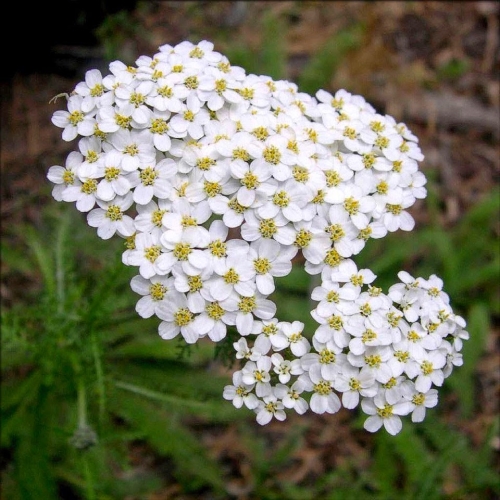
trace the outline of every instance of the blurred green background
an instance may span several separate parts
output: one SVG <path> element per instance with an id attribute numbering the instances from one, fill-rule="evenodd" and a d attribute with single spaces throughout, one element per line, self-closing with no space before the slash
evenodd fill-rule
<path id="1" fill-rule="evenodd" d="M 50 11 L 36 6 L 32 16 L 39 21 L 30 58 L 13 46 L 2 76 L 2 179 L 1 498 L 7 500 L 171 500 L 495 499 L 499 497 L 499 270 L 499 4 L 495 2 L 111 2 L 60 2 Z M 359 267 L 369 267 L 378 275 L 377 284 L 387 289 L 402 268 L 415 276 L 440 275 L 455 311 L 466 319 L 471 337 L 464 345 L 464 365 L 456 369 L 440 391 L 440 402 L 420 425 L 404 420 L 403 431 L 393 438 L 383 431 L 373 435 L 363 430 L 363 415 L 345 409 L 334 415 L 289 415 L 285 422 L 259 427 L 250 411 L 235 409 L 221 397 L 231 372 L 224 363 L 224 349 L 203 341 L 188 350 L 181 342 L 160 340 L 156 321 L 140 319 L 134 310 L 137 297 L 128 284 L 135 270 L 122 265 L 123 240 L 101 241 L 72 205 L 54 202 L 46 173 L 50 166 L 62 163 L 73 145 L 64 144 L 49 117 L 65 103 L 48 104 L 54 95 L 71 90 L 89 68 L 98 67 L 106 74 L 108 62 L 119 59 L 131 65 L 139 55 L 153 55 L 161 44 L 210 39 L 218 50 L 249 72 L 295 81 L 303 92 L 344 89 L 362 95 L 380 111 L 405 122 L 418 137 L 425 159 L 421 166 L 428 179 L 428 197 L 411 207 L 417 229 L 370 242 L 356 260 Z M 280 282 L 276 297 L 282 320 L 300 320 L 311 326 L 308 275 L 298 267 Z"/>

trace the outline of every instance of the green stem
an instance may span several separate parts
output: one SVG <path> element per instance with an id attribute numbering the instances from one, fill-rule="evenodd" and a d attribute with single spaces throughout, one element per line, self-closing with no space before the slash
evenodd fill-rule
<path id="1" fill-rule="evenodd" d="M 82 457 L 83 466 L 86 486 L 86 494 L 87 500 L 96 500 L 96 494 L 93 475 L 89 463 L 89 458 L 87 454 L 83 454 Z"/>
<path id="2" fill-rule="evenodd" d="M 65 245 L 66 231 L 68 224 L 68 218 L 66 215 L 62 221 L 57 234 L 55 258 L 56 260 L 55 264 L 56 276 L 56 289 L 58 308 L 58 312 L 62 313 L 64 309 L 65 297 L 65 278 L 64 257 Z"/>
<path id="3" fill-rule="evenodd" d="M 87 411 L 86 390 L 85 385 L 82 377 L 79 377 L 78 384 L 77 392 L 78 422 L 78 427 L 81 428 L 87 426 Z"/>
<path id="4" fill-rule="evenodd" d="M 104 420 L 106 400 L 105 401 L 105 396 L 104 377 L 103 373 L 102 360 L 100 355 L 98 343 L 97 342 L 96 333 L 93 331 L 91 334 L 92 351 L 93 355 L 96 374 L 97 382 L 97 386 L 99 402 L 99 417 L 101 426 Z"/>

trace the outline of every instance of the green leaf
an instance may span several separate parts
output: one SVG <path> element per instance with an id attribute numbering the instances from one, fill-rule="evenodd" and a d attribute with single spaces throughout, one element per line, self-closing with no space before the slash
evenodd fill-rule
<path id="1" fill-rule="evenodd" d="M 187 429 L 181 422 L 181 414 L 171 410 L 168 411 L 152 404 L 144 397 L 138 397 L 144 395 L 144 391 L 133 387 L 133 392 L 128 387 L 128 391 L 114 392 L 109 399 L 110 407 L 113 412 L 122 418 L 132 427 L 139 429 L 142 433 L 145 440 L 162 456 L 172 458 L 175 476 L 187 489 L 196 490 L 204 486 L 209 486 L 220 492 L 223 490 L 223 474 L 218 464 L 207 456 L 206 450 L 201 446 L 198 438 Z M 163 399 L 157 398 L 164 402 L 173 402 L 170 398 Z M 145 391 L 146 397 L 151 398 L 149 391 Z"/>
<path id="2" fill-rule="evenodd" d="M 446 381 L 459 396 L 462 415 L 467 418 L 471 416 L 477 404 L 476 390 L 475 386 L 476 382 L 475 371 L 477 367 L 480 357 L 484 352 L 486 341 L 490 331 L 490 312 L 487 306 L 481 303 L 475 303 L 468 312 L 467 317 L 467 330 L 470 336 L 469 340 L 464 341 L 463 354 L 463 365 L 455 368 L 452 374 Z"/>
<path id="3" fill-rule="evenodd" d="M 242 415 L 242 412 L 237 412 L 231 404 L 221 399 L 210 401 L 202 401 L 187 397 L 182 397 L 172 394 L 155 391 L 147 388 L 121 381 L 115 379 L 114 384 L 117 388 L 145 397 L 150 400 L 165 404 L 170 408 L 176 411 L 184 411 L 196 416 L 215 421 L 225 421 L 234 419 L 238 415 Z"/>

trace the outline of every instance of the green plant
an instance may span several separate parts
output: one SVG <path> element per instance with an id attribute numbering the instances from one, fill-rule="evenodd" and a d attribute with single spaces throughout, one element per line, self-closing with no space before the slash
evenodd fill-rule
<path id="1" fill-rule="evenodd" d="M 193 418 L 206 423 L 220 423 L 236 418 L 234 409 L 220 400 L 220 391 L 226 378 L 215 375 L 206 380 L 206 365 L 213 357 L 212 348 L 200 345 L 187 361 L 173 343 L 161 340 L 154 332 L 155 326 L 133 314 L 134 295 L 129 286 L 131 276 L 120 260 L 121 245 L 106 248 L 88 231 L 71 232 L 77 217 L 64 207 L 51 208 L 40 228 L 25 227 L 18 231 L 20 244 L 14 247 L 7 245 L 2 249 L 5 263 L 12 274 L 19 273 L 40 282 L 31 295 L 2 311 L 2 354 L 1 443 L 3 452 L 12 455 L 2 492 L 11 499 L 54 499 L 61 487 L 69 488 L 83 498 L 116 498 L 124 488 L 145 492 L 161 485 L 161 478 L 153 473 L 127 481 L 120 481 L 112 470 L 114 461 L 122 468 L 128 469 L 128 445 L 139 439 L 149 444 L 158 455 L 172 461 L 172 473 L 187 490 L 209 485 L 215 492 L 223 490 L 219 465 L 208 460 L 204 449 L 186 423 Z M 17 257 L 21 252 L 26 256 L 20 266 Z"/>

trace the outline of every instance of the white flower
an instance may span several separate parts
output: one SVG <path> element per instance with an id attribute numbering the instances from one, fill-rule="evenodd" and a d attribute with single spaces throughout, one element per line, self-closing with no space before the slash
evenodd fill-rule
<path id="1" fill-rule="evenodd" d="M 201 174 L 200 180 L 207 180 L 211 182 L 219 182 L 225 175 L 228 169 L 227 163 L 222 160 L 214 144 L 203 144 L 200 143 L 185 147 L 182 157 L 177 166 L 179 172 L 188 173 L 194 169 Z"/>
<path id="2" fill-rule="evenodd" d="M 128 130 L 132 122 L 132 117 L 118 112 L 117 108 L 113 105 L 109 105 L 99 108 L 96 117 L 97 125 L 100 131 L 106 134 L 111 134 L 121 130 Z M 133 111 L 130 107 L 129 112 Z M 106 81 L 107 77 L 102 80 Z"/>
<path id="3" fill-rule="evenodd" d="M 128 193 L 125 197 L 116 196 L 112 201 L 106 201 L 96 200 L 100 208 L 96 208 L 90 211 L 87 216 L 87 221 L 90 226 L 96 227 L 98 236 L 104 239 L 109 239 L 117 232 L 124 237 L 131 236 L 135 231 L 134 222 L 132 218 L 124 213 L 133 204 L 132 194 Z"/>
<path id="4" fill-rule="evenodd" d="M 315 330 L 314 337 L 319 343 L 326 343 L 331 341 L 340 349 L 349 346 L 350 337 L 344 327 L 346 319 L 342 313 L 338 311 L 334 311 L 333 314 L 327 316 L 323 316 L 318 313 L 317 309 L 311 311 L 311 316 L 321 325 Z"/>
<path id="5" fill-rule="evenodd" d="M 342 257 L 349 257 L 355 253 L 356 245 L 353 243 L 357 238 L 359 231 L 351 221 L 349 216 L 339 205 L 332 205 L 329 211 L 328 218 L 320 216 L 315 217 L 312 222 L 312 228 L 315 232 L 322 231 L 329 235 L 331 244 Z"/>
<path id="6" fill-rule="evenodd" d="M 113 90 L 119 85 L 127 85 L 131 83 L 135 75 L 136 70 L 127 65 L 120 61 L 112 61 L 109 65 L 109 69 L 112 74 L 108 75 L 103 78 L 103 83 L 105 87 L 109 90 Z"/>
<path id="7" fill-rule="evenodd" d="M 364 412 L 369 415 L 364 424 L 364 428 L 370 432 L 375 432 L 380 429 L 383 425 L 389 434 L 394 435 L 398 434 L 402 428 L 401 415 L 407 415 L 411 410 L 411 404 L 408 402 L 402 402 L 391 405 L 380 395 L 377 395 L 373 398 L 363 399 L 361 405 Z"/>
<path id="8" fill-rule="evenodd" d="M 293 321 L 292 323 L 288 322 L 281 322 L 279 326 L 281 331 L 286 337 L 291 351 L 295 356 L 300 357 L 309 352 L 311 346 L 309 341 L 306 337 L 302 335 L 305 324 L 299 321 Z"/>
<path id="9" fill-rule="evenodd" d="M 292 268 L 291 259 L 295 256 L 296 250 L 292 247 L 284 247 L 274 240 L 270 239 L 261 239 L 251 243 L 248 253 L 248 258 L 252 261 L 255 272 L 256 287 L 263 295 L 269 295 L 275 291 L 274 277 L 280 277 L 288 275 Z"/>
<path id="10" fill-rule="evenodd" d="M 209 67 L 205 72 L 205 77 L 200 78 L 197 94 L 200 99 L 205 102 L 208 108 L 213 111 L 216 111 L 222 108 L 225 104 L 227 102 L 234 104 L 242 101 L 242 96 L 230 87 L 235 84 L 230 81 L 224 72 L 217 68 Z"/>
<path id="11" fill-rule="evenodd" d="M 138 171 L 139 181 L 134 190 L 134 201 L 140 205 L 144 205 L 152 201 L 153 197 L 160 199 L 164 199 L 168 198 L 170 192 L 173 188 L 168 179 L 172 178 L 176 172 L 176 168 L 174 160 L 168 158 L 159 161 L 157 164 L 153 163 L 145 165 Z"/>
<path id="12" fill-rule="evenodd" d="M 209 122 L 210 118 L 208 111 L 202 108 L 198 100 L 193 100 L 192 102 L 182 103 L 181 111 L 177 114 L 173 115 L 169 123 L 172 131 L 170 136 L 181 138 L 185 137 L 188 135 L 194 139 L 200 139 L 203 135 L 203 125 Z"/>
<path id="13" fill-rule="evenodd" d="M 236 194 L 236 198 L 239 203 L 246 207 L 258 206 L 263 204 L 275 189 L 276 185 L 275 181 L 271 179 L 271 172 L 268 166 L 264 164 L 258 164 L 254 162 L 249 165 L 245 162 L 241 160 L 237 160 L 230 163 L 230 170 L 233 177 L 239 180 L 241 185 Z"/>
<path id="14" fill-rule="evenodd" d="M 229 230 L 222 220 L 214 220 L 211 224 L 208 230 L 209 234 L 209 242 L 207 246 L 207 254 L 210 264 L 218 275 L 222 275 L 227 271 L 226 262 L 228 255 L 232 255 L 241 254 L 242 258 L 248 251 L 248 243 L 239 239 L 234 239 L 226 241 Z"/>
<path id="15" fill-rule="evenodd" d="M 441 386 L 444 380 L 444 375 L 442 369 L 446 363 L 446 358 L 441 351 L 430 351 L 432 352 L 419 353 L 414 356 L 415 361 L 408 366 L 407 371 L 409 377 L 413 379 L 415 376 L 415 387 L 417 391 L 425 393 L 430 389 L 432 385 Z"/>
<path id="16" fill-rule="evenodd" d="M 443 368 L 443 373 L 445 378 L 451 375 L 452 371 L 455 366 L 462 366 L 464 362 L 462 353 L 459 350 L 457 346 L 457 338 L 452 343 L 444 340 L 442 342 L 440 348 L 446 352 L 446 364 Z M 458 346 L 461 347 L 461 345 Z"/>
<path id="17" fill-rule="evenodd" d="M 136 304 L 136 310 L 141 317 L 148 318 L 156 314 L 158 306 L 162 301 L 166 301 L 174 291 L 173 284 L 173 278 L 169 276 L 155 276 L 149 279 L 146 279 L 139 275 L 132 277 L 131 284 L 132 290 L 142 296 Z"/>
<path id="18" fill-rule="evenodd" d="M 244 405 L 249 409 L 255 409 L 258 405 L 259 401 L 255 395 L 251 391 L 253 390 L 254 384 L 245 384 L 242 380 L 242 371 L 235 371 L 232 378 L 233 385 L 225 385 L 223 393 L 223 398 L 231 401 L 236 408 L 240 408 Z"/>
<path id="19" fill-rule="evenodd" d="M 138 233 L 135 238 L 135 245 L 134 249 L 128 250 L 127 257 L 123 256 L 122 261 L 127 265 L 138 266 L 140 275 L 146 279 L 152 278 L 155 274 L 162 275 L 167 275 L 170 270 L 166 271 L 160 266 L 166 258 L 168 260 L 168 255 L 162 251 L 162 247 L 159 240 L 159 235 L 156 233 Z"/>
<path id="20" fill-rule="evenodd" d="M 52 119 L 52 123 L 56 126 L 63 129 L 62 135 L 62 139 L 69 142 L 75 139 L 78 135 L 86 137 L 93 135 L 94 131 L 95 118 L 82 109 L 84 98 L 79 95 L 72 95 L 67 101 L 67 111 L 61 110 L 54 112 Z"/>
<path id="21" fill-rule="evenodd" d="M 175 279 L 174 282 L 174 286 L 177 291 L 186 294 L 188 305 L 190 310 L 195 313 L 202 313 L 205 309 L 206 303 L 206 299 L 211 300 L 211 297 L 208 291 L 208 281 L 212 275 L 212 270 L 210 267 L 206 267 L 200 270 L 198 274 L 193 274 L 187 275 L 179 263 L 173 267 L 171 272 Z"/>
<path id="22" fill-rule="evenodd" d="M 148 123 L 152 113 L 151 109 L 147 106 L 147 98 L 153 88 L 153 82 L 145 80 L 140 80 L 136 79 L 132 85 L 132 83 L 126 86 L 122 85 L 118 86 L 115 90 L 115 100 L 118 111 L 118 113 L 130 116 L 132 119 L 138 126 L 137 128 L 141 127 Z"/>
<path id="23" fill-rule="evenodd" d="M 216 149 L 219 154 L 233 161 L 240 161 L 247 162 L 251 161 L 251 157 L 248 151 L 248 146 L 259 140 L 256 137 L 250 133 L 245 131 L 237 131 L 235 123 L 231 120 L 228 119 L 221 122 L 214 139 Z M 204 128 L 209 132 L 211 127 L 215 126 L 212 121 Z"/>
<path id="24" fill-rule="evenodd" d="M 274 239 L 278 242 L 284 245 L 291 245 L 294 241 L 296 236 L 295 231 L 285 217 L 279 214 L 272 218 L 264 219 L 257 217 L 252 211 L 248 211 L 245 215 L 245 221 L 241 227 L 241 236 L 247 241 L 254 241 L 261 238 Z"/>
<path id="25" fill-rule="evenodd" d="M 273 353 L 271 357 L 272 364 L 274 365 L 273 370 L 278 376 L 281 383 L 286 384 L 291 378 L 291 361 L 284 359 L 282 355 L 278 353 Z"/>
<path id="26" fill-rule="evenodd" d="M 304 219 L 302 210 L 305 206 L 310 198 L 310 194 L 305 186 L 297 183 L 291 178 L 285 182 L 281 188 L 276 186 L 272 193 L 269 200 L 262 206 L 257 209 L 258 215 L 264 219 L 275 217 L 279 212 L 288 220 L 292 222 L 298 222 Z"/>
<path id="27" fill-rule="evenodd" d="M 146 127 L 147 132 L 150 134 L 153 144 L 158 151 L 167 152 L 170 150 L 172 142 L 169 133 L 169 128 L 168 121 L 170 117 L 170 113 L 167 111 L 162 112 L 158 111 L 154 114 L 150 114 Z"/>
<path id="28" fill-rule="evenodd" d="M 85 179 L 80 179 L 82 182 L 76 182 L 66 187 L 61 193 L 62 200 L 66 202 L 76 202 L 76 208 L 81 212 L 88 212 L 96 205 L 97 187 L 98 184 L 96 178 L 89 177 Z"/>
<path id="29" fill-rule="evenodd" d="M 179 199 L 172 204 L 171 211 L 166 212 L 163 216 L 162 223 L 166 227 L 166 231 L 160 236 L 160 241 L 165 248 L 170 251 L 169 261 L 165 261 L 165 269 L 168 273 L 177 261 L 182 262 L 183 268 L 186 273 L 191 275 L 196 274 L 207 265 L 208 257 L 201 249 L 206 248 L 209 243 L 209 234 L 207 229 L 199 225 L 206 221 L 210 217 L 210 212 L 207 205 L 202 205 L 192 206 L 185 200 Z"/>
<path id="30" fill-rule="evenodd" d="M 392 337 L 388 328 L 386 329 L 372 327 L 372 328 L 358 325 L 352 326 L 348 323 L 345 328 L 347 332 L 351 334 L 353 338 L 349 342 L 349 348 L 350 352 L 356 355 L 362 355 L 368 347 L 379 346 L 386 346 L 390 345 L 392 341 Z"/>
<path id="31" fill-rule="evenodd" d="M 62 201 L 64 191 L 70 186 L 81 186 L 81 183 L 77 176 L 77 171 L 83 160 L 83 156 L 79 152 L 73 151 L 67 156 L 64 167 L 57 165 L 55 165 L 49 168 L 47 175 L 48 180 L 55 184 L 52 190 L 52 195 L 56 201 Z"/>
<path id="32" fill-rule="evenodd" d="M 256 341 L 262 346 L 263 351 L 267 353 L 271 348 L 275 351 L 280 351 L 286 348 L 290 344 L 287 338 L 280 329 L 280 324 L 276 318 L 271 318 L 273 319 L 258 321 L 254 321 L 251 333 L 257 335 Z M 293 374 L 300 374 L 300 368 L 298 372 L 293 371 Z"/>
<path id="33" fill-rule="evenodd" d="M 362 286 L 370 284 L 375 280 L 376 276 L 370 269 L 362 269 L 358 270 L 357 265 L 351 259 L 343 260 L 336 269 L 332 271 L 330 279 L 334 282 L 345 283 L 350 283 L 360 291 Z"/>
<path id="34" fill-rule="evenodd" d="M 272 362 L 270 356 L 261 356 L 257 361 L 247 361 L 242 370 L 242 381 L 249 386 L 255 384 L 256 395 L 259 397 L 270 395 L 272 392 L 270 381 L 271 380 L 270 373 L 272 366 Z"/>
<path id="35" fill-rule="evenodd" d="M 368 398 L 375 396 L 378 390 L 373 374 L 365 372 L 361 374 L 359 369 L 346 363 L 342 365 L 341 370 L 333 380 L 333 386 L 337 391 L 342 393 L 342 403 L 345 408 L 350 409 L 354 409 L 359 404 L 360 396 Z"/>
<path id="36" fill-rule="evenodd" d="M 310 352 L 303 355 L 300 359 L 301 366 L 305 371 L 309 371 L 314 367 L 320 370 L 320 372 L 323 379 L 334 381 L 338 375 L 346 361 L 346 356 L 336 344 L 330 341 L 325 343 L 320 342 L 313 336 L 313 344 L 315 352 Z"/>
<path id="37" fill-rule="evenodd" d="M 431 389 L 425 393 L 414 390 L 403 397 L 410 402 L 412 406 L 411 414 L 411 418 L 412 422 L 421 422 L 424 420 L 427 408 L 432 408 L 436 406 L 438 402 L 438 391 L 435 389 Z"/>
<path id="38" fill-rule="evenodd" d="M 387 362 L 388 367 L 389 366 L 394 377 L 397 377 L 402 374 L 406 372 L 408 364 L 412 362 L 412 358 L 410 354 L 409 345 L 408 340 L 404 339 L 398 342 L 393 343 L 392 347 L 393 351 L 392 356 Z"/>
<path id="39" fill-rule="evenodd" d="M 322 377 L 320 367 L 314 364 L 307 373 L 303 374 L 299 378 L 304 385 L 306 391 L 313 392 L 309 404 L 312 411 L 317 414 L 330 413 L 332 414 L 337 412 L 341 408 L 341 403 L 338 397 L 333 391 L 332 381 L 326 380 Z"/>
<path id="40" fill-rule="evenodd" d="M 108 142 L 103 143 L 103 148 L 106 152 L 112 150 L 118 151 L 122 157 L 121 161 L 121 165 L 124 171 L 128 172 L 132 172 L 139 169 L 143 165 L 145 166 L 155 162 L 156 156 L 152 140 L 149 134 L 145 131 L 127 130 L 121 129 L 110 135 Z"/>
<path id="41" fill-rule="evenodd" d="M 137 231 L 147 233 L 158 233 L 155 235 L 159 238 L 165 229 L 162 222 L 164 214 L 169 210 L 171 203 L 166 200 L 158 200 L 158 203 L 153 200 L 144 205 L 137 205 L 137 215 L 134 220 L 134 224 Z"/>
<path id="42" fill-rule="evenodd" d="M 353 184 L 349 184 L 343 188 L 335 191 L 332 189 L 326 194 L 325 199 L 328 203 L 337 204 L 341 204 L 343 209 L 350 217 L 354 225 L 359 229 L 366 227 L 370 220 L 371 213 L 375 206 L 375 202 L 373 198 L 367 194 L 361 186 Z"/>
<path id="43" fill-rule="evenodd" d="M 168 111 L 174 113 L 179 113 L 182 107 L 182 103 L 189 94 L 189 90 L 182 84 L 182 76 L 178 73 L 169 73 L 158 79 L 155 86 L 147 97 L 147 103 L 152 106 L 155 110 L 162 112 Z"/>
<path id="44" fill-rule="evenodd" d="M 216 272 L 218 274 L 211 279 L 210 288 L 211 295 L 217 300 L 221 301 L 230 297 L 233 291 L 243 296 L 248 297 L 253 296 L 256 287 L 255 282 L 255 271 L 252 264 L 240 250 L 233 254 L 229 254 L 226 259 L 224 264 L 221 264 Z"/>
<path id="45" fill-rule="evenodd" d="M 219 301 L 211 300 L 205 296 L 204 309 L 195 319 L 193 324 L 193 328 L 198 329 L 198 325 L 200 325 L 200 330 L 203 331 L 207 330 L 207 334 L 212 341 L 217 342 L 226 337 L 227 331 L 227 325 L 235 325 L 235 311 L 229 311 L 218 302 Z"/>
<path id="46" fill-rule="evenodd" d="M 187 299 L 184 294 L 173 294 L 169 300 L 160 304 L 157 309 L 157 314 L 159 318 L 163 320 L 160 324 L 158 328 L 159 333 L 162 338 L 167 340 L 172 339 L 181 334 L 187 344 L 193 344 L 208 332 L 209 324 L 202 325 L 198 324 L 194 328 L 194 320 L 195 316 L 188 306 Z M 205 328 L 200 329 L 200 325 Z"/>
<path id="47" fill-rule="evenodd" d="M 225 225 L 230 228 L 235 228 L 240 226 L 245 219 L 246 213 L 250 213 L 249 208 L 242 205 L 238 202 L 235 196 L 229 198 L 223 195 L 217 195 L 210 200 L 209 204 L 214 213 L 223 215 L 222 219 Z"/>
<path id="48" fill-rule="evenodd" d="M 265 299 L 263 295 L 258 292 L 251 296 L 242 296 L 236 299 L 235 294 L 231 296 L 223 302 L 225 307 L 229 307 L 232 311 L 236 304 L 237 310 L 236 320 L 235 324 L 238 331 L 241 335 L 247 335 L 251 333 L 254 321 L 253 316 L 255 315 L 257 318 L 267 320 L 272 318 L 276 312 L 276 305 L 272 301 Z"/>
<path id="49" fill-rule="evenodd" d="M 387 198 L 387 202 L 385 206 L 385 213 L 382 215 L 384 224 L 390 233 L 400 229 L 406 231 L 410 231 L 414 228 L 415 222 L 412 216 L 404 209 L 413 206 L 415 199 L 409 190 L 404 191 L 400 188 L 397 188 L 390 193 Z"/>
<path id="50" fill-rule="evenodd" d="M 374 376 L 377 381 L 383 384 L 388 382 L 392 376 L 391 370 L 387 364 L 387 361 L 391 358 L 392 351 L 389 346 L 379 346 L 375 347 L 367 347 L 363 355 L 356 355 L 350 352 L 347 355 L 347 359 L 353 366 L 361 368 L 361 372 L 363 375 L 366 373 Z"/>
<path id="51" fill-rule="evenodd" d="M 110 92 L 106 92 L 101 72 L 97 69 L 90 69 L 85 74 L 85 81 L 78 83 L 75 87 L 74 92 L 83 97 L 81 108 L 84 113 L 89 113 L 96 108 L 106 105 L 109 106 L 113 104 L 114 95 Z"/>
<path id="52" fill-rule="evenodd" d="M 136 184 L 130 175 L 122 169 L 121 164 L 122 156 L 118 151 L 111 150 L 104 154 L 101 162 L 97 171 L 98 177 L 101 178 L 97 187 L 97 197 L 104 201 L 110 201 L 117 195 L 122 196 L 126 195 L 132 188 Z"/>
<path id="53" fill-rule="evenodd" d="M 429 333 L 420 323 L 414 323 L 410 325 L 409 330 L 402 336 L 408 340 L 408 349 L 412 358 L 423 357 L 428 350 L 436 350 L 440 345 L 442 340 L 440 335 L 436 332 Z"/>
<path id="54" fill-rule="evenodd" d="M 269 348 L 263 338 L 259 336 L 255 340 L 255 341 L 251 347 L 248 346 L 247 338 L 242 337 L 236 342 L 233 343 L 233 346 L 236 352 L 236 359 L 246 359 L 252 361 L 256 361 L 269 352 Z"/>
<path id="55" fill-rule="evenodd" d="M 278 400 L 277 396 L 272 393 L 263 397 L 263 401 L 259 402 L 259 406 L 255 410 L 257 414 L 256 421 L 261 425 L 265 425 L 271 421 L 273 417 L 280 421 L 286 420 L 286 415 L 284 410 L 284 406 L 282 402 Z"/>
<path id="56" fill-rule="evenodd" d="M 399 402 L 412 391 L 413 383 L 404 376 L 399 376 L 395 377 L 391 377 L 388 382 L 383 384 L 379 384 L 378 390 L 378 394 L 383 396 L 388 404 L 395 404 Z"/>
<path id="57" fill-rule="evenodd" d="M 295 231 L 293 245 L 300 250 L 307 262 L 306 266 L 306 270 L 308 270 L 307 264 L 311 264 L 316 265 L 321 264 L 326 257 L 330 248 L 330 239 L 326 233 L 317 229 L 313 230 L 312 224 L 309 222 L 301 222 L 294 223 Z"/>
<path id="58" fill-rule="evenodd" d="M 323 278 L 320 286 L 315 287 L 311 294 L 311 299 L 318 302 L 315 313 L 324 318 L 340 313 L 338 306 L 342 301 L 350 302 L 356 300 L 359 296 L 359 291 L 350 283 L 340 286 L 338 282 L 332 280 L 330 276 Z"/>
<path id="59" fill-rule="evenodd" d="M 284 407 L 290 409 L 294 409 L 297 413 L 301 415 L 305 413 L 309 407 L 309 406 L 306 400 L 300 396 L 304 391 L 305 387 L 303 381 L 299 380 L 296 380 L 291 387 L 284 386 L 282 389 L 287 391 L 282 398 L 282 402 Z M 279 387 L 279 384 L 276 386 Z"/>
<path id="60" fill-rule="evenodd" d="M 103 155 L 103 145 L 102 140 L 94 136 L 89 137 L 84 137 L 78 141 L 78 150 L 82 153 L 84 160 L 78 170 L 78 175 L 80 178 L 99 177 L 98 171 L 102 163 Z"/>
<path id="61" fill-rule="evenodd" d="M 165 339 L 180 337 L 190 345 L 203 338 L 219 343 L 233 326 L 239 336 L 233 342 L 235 358 L 243 364 L 222 395 L 237 408 L 252 408 L 260 425 L 286 418 L 285 407 L 297 412 L 336 413 L 342 404 L 352 410 L 360 405 L 368 416 L 364 427 L 372 433 L 383 426 L 393 435 L 401 429 L 400 415 L 412 414 L 414 423 L 423 420 L 426 409 L 437 404 L 437 389 L 456 366 L 463 364 L 462 343 L 469 338 L 464 319 L 454 314 L 440 277 L 414 278 L 403 270 L 386 296 L 374 283 L 375 275 L 370 269 L 359 269 L 351 257 L 359 253 L 370 238 L 381 238 L 392 231 L 413 229 L 414 221 L 407 209 L 426 195 L 425 176 L 417 168 L 423 158 L 416 136 L 394 118 L 378 113 L 364 98 L 341 89 L 332 94 L 320 89 L 314 97 L 300 91 L 295 83 L 247 73 L 214 50 L 213 42 L 183 42 L 176 45 L 163 44 L 155 55 L 137 57 L 134 67 L 115 60 L 104 78 L 99 70 L 88 70 L 67 101 L 67 111 L 55 111 L 51 122 L 62 130 L 63 141 L 78 139 L 77 150 L 69 153 L 64 167 L 55 164 L 47 173 L 55 200 L 75 203 L 101 238 L 122 237 L 125 241 L 122 263 L 139 268 L 130 285 L 140 296 L 135 309 L 141 318 L 159 317 L 158 334 Z M 310 313 L 319 326 L 311 337 L 305 335 L 301 321 L 277 321 L 275 302 L 268 297 L 275 291 L 275 279 L 290 274 L 293 259 L 316 279 L 310 298 L 318 303 Z"/>
<path id="62" fill-rule="evenodd" d="M 295 159 L 288 148 L 288 140 L 280 135 L 272 135 L 263 142 L 253 142 L 248 147 L 249 153 L 254 160 L 252 162 L 253 168 L 263 167 L 270 171 L 273 178 L 279 181 L 285 181 L 291 177 L 291 167 Z"/>

